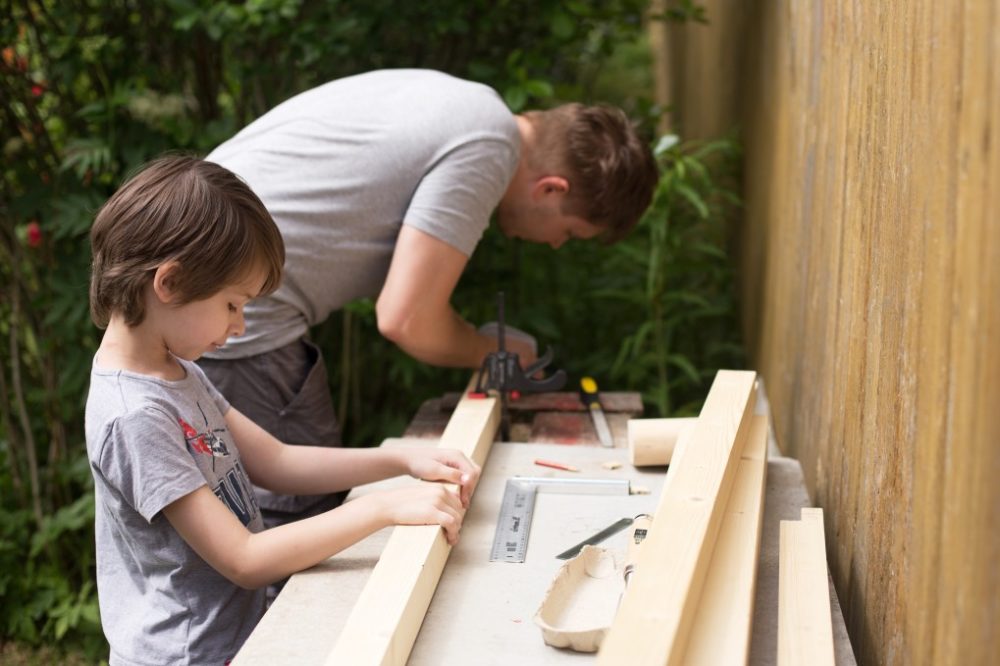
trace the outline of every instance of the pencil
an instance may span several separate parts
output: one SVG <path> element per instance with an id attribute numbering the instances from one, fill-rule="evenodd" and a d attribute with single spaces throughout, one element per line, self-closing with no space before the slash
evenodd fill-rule
<path id="1" fill-rule="evenodd" d="M 573 466 L 558 462 L 541 459 L 535 459 L 533 464 L 571 472 L 579 472 L 578 468 Z"/>

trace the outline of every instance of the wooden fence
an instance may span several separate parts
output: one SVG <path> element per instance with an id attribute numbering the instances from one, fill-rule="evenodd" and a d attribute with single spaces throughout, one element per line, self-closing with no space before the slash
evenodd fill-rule
<path id="1" fill-rule="evenodd" d="M 1000 659 L 1000 3 L 993 0 L 881 2 L 704 1 L 710 23 L 670 29 L 661 62 L 661 93 L 673 97 L 676 125 L 684 137 L 712 137 L 738 125 L 745 145 L 745 215 L 739 230 L 745 334 L 754 367 L 765 379 L 780 447 L 801 460 L 813 500 L 826 511 L 826 540 L 833 574 L 860 664 L 986 664 Z"/>

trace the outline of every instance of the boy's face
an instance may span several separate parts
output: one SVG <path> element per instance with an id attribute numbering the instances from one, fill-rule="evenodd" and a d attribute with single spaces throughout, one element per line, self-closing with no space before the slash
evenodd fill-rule
<path id="1" fill-rule="evenodd" d="M 183 304 L 170 306 L 171 310 L 169 315 L 170 329 L 164 336 L 168 347 L 175 356 L 192 361 L 209 352 L 214 351 L 223 345 L 229 337 L 243 334 L 245 326 L 243 315 L 244 306 L 261 291 L 265 277 L 256 274 L 237 284 L 228 286 L 208 298 Z"/>

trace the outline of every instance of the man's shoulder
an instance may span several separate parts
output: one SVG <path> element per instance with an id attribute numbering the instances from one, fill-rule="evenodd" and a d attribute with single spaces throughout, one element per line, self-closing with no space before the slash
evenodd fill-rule
<path id="1" fill-rule="evenodd" d="M 462 78 L 440 70 L 415 68 L 395 68 L 374 70 L 345 77 L 331 81 L 328 85 L 349 84 L 358 84 L 380 86 L 387 84 L 420 86 L 427 85 L 464 89 L 496 93 L 487 85 L 471 80 Z"/>
<path id="2" fill-rule="evenodd" d="M 361 107 L 382 100 L 396 104 L 403 99 L 407 100 L 406 105 L 393 109 L 403 113 L 420 113 L 422 109 L 433 109 L 442 105 L 451 105 L 453 113 L 460 114 L 469 109 L 484 107 L 507 116 L 511 115 L 501 96 L 491 87 L 483 83 L 458 77 L 445 72 L 429 69 L 385 69 L 371 71 L 334 80 L 304 93 L 303 97 L 313 95 L 318 99 L 334 100 Z"/>

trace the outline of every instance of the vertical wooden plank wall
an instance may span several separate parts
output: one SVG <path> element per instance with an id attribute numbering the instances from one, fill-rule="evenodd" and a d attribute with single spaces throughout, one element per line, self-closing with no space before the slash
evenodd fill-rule
<path id="1" fill-rule="evenodd" d="M 732 83 L 691 77 L 675 95 L 713 105 L 714 126 L 699 125 L 698 109 L 678 105 L 678 122 L 685 136 L 716 136 L 727 117 L 741 124 L 746 153 L 742 262 L 745 331 L 754 367 L 764 376 L 780 445 L 802 462 L 812 498 L 826 511 L 827 553 L 860 663 L 897 664 L 983 664 L 1000 662 L 1000 2 L 985 0 L 883 2 L 768 0 L 739 3 L 706 1 L 711 26 L 687 26 L 704 55 L 740 64 L 741 96 L 731 103 Z M 746 45 L 732 44 L 730 11 L 739 11 Z M 696 50 L 674 53 L 675 68 L 695 68 Z"/>

